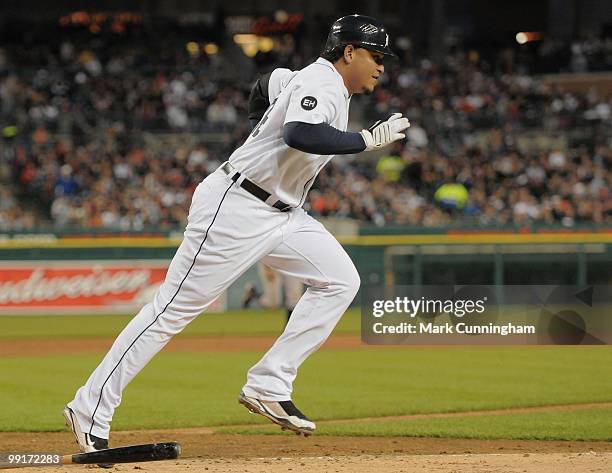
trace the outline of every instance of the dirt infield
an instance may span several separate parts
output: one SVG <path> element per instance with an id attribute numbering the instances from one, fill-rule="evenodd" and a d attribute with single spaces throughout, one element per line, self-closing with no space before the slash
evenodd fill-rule
<path id="1" fill-rule="evenodd" d="M 152 463 L 117 465 L 113 471 L 126 472 L 136 469 L 154 473 L 187 471 L 196 473 L 203 472 L 245 473 L 258 472 L 350 473 L 357 472 L 420 472 L 456 473 L 466 471 L 477 472 L 521 473 L 525 472 L 548 473 L 563 471 L 598 473 L 609 473 L 612 462 L 612 442 L 537 441 L 533 440 L 485 440 L 399 437 L 354 437 L 316 436 L 305 438 L 290 434 L 272 435 L 234 435 L 218 433 L 216 427 L 112 432 L 111 446 L 129 445 L 167 441 L 179 441 L 184 449 L 180 460 Z M 75 452 L 76 447 L 72 434 L 67 432 L 37 433 L 0 432 L 0 452 L 27 453 L 39 452 L 60 453 Z M 394 417 L 398 419 L 449 417 L 482 415 L 505 412 L 537 412 L 592 408 L 610 403 L 560 406 L 553 406 L 460 413 L 428 414 Z M 92 472 L 92 467 L 72 465 L 66 469 L 73 472 Z M 377 422 L 388 418 L 365 418 L 358 421 Z M 28 468 L 32 472 L 46 472 L 50 468 Z"/>
<path id="2" fill-rule="evenodd" d="M 564 471 L 609 473 L 612 460 L 612 442 L 521 441 L 414 438 L 346 437 L 325 436 L 306 438 L 289 435 L 234 435 L 214 434 L 212 429 L 187 429 L 179 430 L 128 432 L 115 432 L 112 436 L 113 446 L 176 440 L 183 446 L 183 457 L 177 461 L 115 466 L 114 471 L 124 472 L 138 470 L 154 473 L 187 471 L 195 473 L 204 472 L 303 472 L 308 473 L 331 472 L 345 473 L 364 472 L 427 472 L 448 473 L 461 471 L 512 473 L 525 472 L 548 473 Z M 66 432 L 53 433 L 0 433 L 1 450 L 5 452 L 75 452 L 73 436 Z M 65 467 L 66 471 L 91 473 L 91 467 L 75 466 Z M 50 468 L 31 468 L 29 472 L 48 472 Z"/>
<path id="3" fill-rule="evenodd" d="M 457 473 L 461 472 L 532 473 L 573 472 L 610 473 L 612 463 L 612 442 L 595 442 L 488 440 L 395 437 L 350 437 L 316 436 L 305 438 L 289 434 L 277 435 L 233 435 L 218 433 L 214 427 L 184 429 L 112 432 L 111 444 L 115 446 L 176 440 L 183 446 L 183 454 L 180 460 L 166 462 L 117 465 L 110 471 L 123 472 L 141 470 L 151 473 L 169 472 L 244 473 L 259 472 L 350 473 L 415 472 Z M 0 356 L 25 356 L 40 352 L 60 354 L 103 352 L 113 343 L 111 339 L 67 339 L 63 340 L 5 340 L 0 343 Z M 42 433 L 0 432 L 0 452 L 76 452 L 73 436 L 69 432 Z M 190 337 L 176 338 L 166 347 L 166 351 L 210 351 L 265 350 L 274 342 L 272 337 Z M 536 412 L 611 407 L 612 403 L 604 403 L 482 411 L 462 413 L 422 414 L 417 415 L 359 419 L 359 421 L 375 422 L 393 419 L 415 419 L 496 414 L 515 412 Z M 325 345 L 324 349 L 378 349 L 361 344 L 355 335 L 335 335 Z M 63 469 L 70 472 L 93 472 L 92 467 L 70 465 Z M 48 468 L 27 468 L 28 472 L 47 472 L 55 470 Z"/>

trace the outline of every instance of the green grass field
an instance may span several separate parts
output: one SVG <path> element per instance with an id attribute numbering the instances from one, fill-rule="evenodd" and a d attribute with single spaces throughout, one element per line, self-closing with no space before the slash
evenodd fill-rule
<path id="1" fill-rule="evenodd" d="M 99 338 L 116 336 L 129 321 L 132 316 L 120 315 L 95 315 L 89 316 L 68 315 L 64 316 L 0 316 L 0 344 L 2 339 L 55 338 Z M 278 334 L 283 330 L 285 311 L 275 311 L 251 310 L 247 311 L 230 312 L 222 314 L 204 314 L 191 323 L 180 336 L 233 335 L 265 335 Z M 360 328 L 360 314 L 358 310 L 351 310 L 342 319 L 336 329 L 336 333 L 358 333 Z"/>
<path id="2" fill-rule="evenodd" d="M 305 362 L 295 385 L 294 400 L 314 421 L 551 405 L 612 402 L 612 346 L 554 347 L 458 347 L 386 347 L 319 351 Z M 197 353 L 161 352 L 127 389 L 113 424 L 114 430 L 208 426 L 224 426 L 232 432 L 281 433 L 275 428 L 236 428 L 231 425 L 266 424 L 262 418 L 250 415 L 236 401 L 247 370 L 263 353 L 234 351 Z M 321 423 L 320 433 L 332 435 L 396 435 L 477 438 L 527 438 L 589 440 L 612 440 L 612 408 L 595 408 L 585 410 L 409 420 L 343 423 Z M 51 356 L 40 353 L 24 357 L 0 357 L 0 431 L 50 431 L 63 429 L 61 410 L 99 361 L 101 354 Z M 109 316 L 79 317 L 50 317 L 0 317 L 0 340 L 27 338 L 106 337 L 115 335 L 127 321 L 126 317 Z M 248 312 L 200 317 L 181 336 L 279 333 L 283 323 L 283 313 Z M 353 310 L 343 320 L 337 331 L 358 334 L 359 314 Z"/>
<path id="3" fill-rule="evenodd" d="M 612 409 L 590 409 L 585 411 L 575 412 L 558 412 L 492 415 L 459 418 L 399 420 L 372 422 L 338 423 L 320 423 L 317 429 L 317 435 L 363 436 L 397 436 L 490 439 L 570 440 L 591 441 L 612 441 Z M 219 430 L 223 433 L 246 434 L 277 434 L 278 429 L 273 426 L 266 426 L 262 428 L 237 428 L 227 427 Z"/>

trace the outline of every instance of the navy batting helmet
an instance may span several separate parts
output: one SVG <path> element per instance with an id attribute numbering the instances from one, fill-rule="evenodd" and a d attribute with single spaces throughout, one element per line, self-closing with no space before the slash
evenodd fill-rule
<path id="1" fill-rule="evenodd" d="M 395 57 L 397 56 L 389 47 L 389 36 L 384 26 L 377 19 L 367 16 L 355 14 L 337 19 L 333 24 L 330 30 L 324 50 L 327 53 L 332 51 L 338 47 L 349 44 Z"/>

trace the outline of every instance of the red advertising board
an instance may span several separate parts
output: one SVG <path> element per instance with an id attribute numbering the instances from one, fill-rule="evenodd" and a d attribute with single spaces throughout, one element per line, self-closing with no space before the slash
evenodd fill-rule
<path id="1" fill-rule="evenodd" d="M 136 311 L 145 304 L 152 301 L 155 292 L 165 278 L 168 261 L 106 261 L 58 261 L 8 262 L 0 264 L 0 314 L 27 313 L 38 314 L 57 313 L 123 313 Z M 208 311 L 223 310 L 223 298 L 221 298 Z"/>

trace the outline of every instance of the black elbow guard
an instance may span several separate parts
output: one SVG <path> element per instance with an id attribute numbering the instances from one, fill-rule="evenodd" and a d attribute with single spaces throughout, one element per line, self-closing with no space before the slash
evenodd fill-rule
<path id="1" fill-rule="evenodd" d="M 251 90 L 248 103 L 248 116 L 249 120 L 254 120 L 259 121 L 263 116 L 270 104 L 269 101 L 268 89 L 271 72 L 263 75 L 256 81 Z"/>

